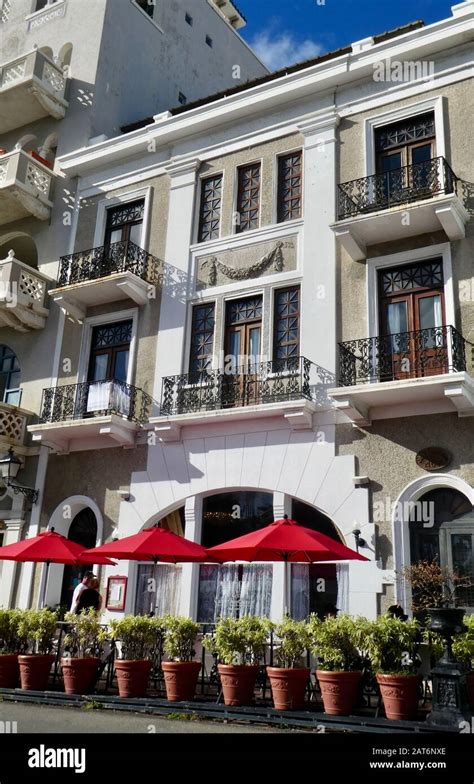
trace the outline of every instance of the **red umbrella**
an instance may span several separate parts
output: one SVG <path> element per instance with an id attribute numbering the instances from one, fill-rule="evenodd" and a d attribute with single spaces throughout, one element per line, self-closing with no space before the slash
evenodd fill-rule
<path id="1" fill-rule="evenodd" d="M 43 606 L 49 568 L 50 563 L 55 563 L 68 565 L 91 564 L 91 559 L 84 558 L 82 554 L 84 550 L 83 546 L 72 541 L 53 530 L 43 532 L 32 538 L 23 540 L 0 548 L 0 560 L 10 560 L 20 562 L 46 563 L 46 572 L 42 588 L 39 604 Z M 94 565 L 104 564 L 109 565 L 117 565 L 106 557 L 99 557 L 93 560 Z"/>
<path id="2" fill-rule="evenodd" d="M 166 529 L 156 526 L 144 530 L 134 535 L 83 552 L 83 556 L 92 559 L 98 554 L 110 556 L 120 560 L 150 561 L 170 563 L 174 564 L 188 562 L 202 562 L 211 560 L 205 548 Z"/>
<path id="3" fill-rule="evenodd" d="M 369 561 L 370 560 L 339 542 L 323 534 L 300 525 L 286 516 L 283 520 L 276 521 L 263 528 L 209 549 L 209 554 L 222 562 L 231 561 L 265 561 L 303 563 L 328 562 L 351 560 Z M 287 578 L 285 571 L 285 579 L 284 594 L 286 612 Z"/>

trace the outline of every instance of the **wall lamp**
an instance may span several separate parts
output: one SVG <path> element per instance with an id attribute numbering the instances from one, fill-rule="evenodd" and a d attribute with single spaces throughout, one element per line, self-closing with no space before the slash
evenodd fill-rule
<path id="1" fill-rule="evenodd" d="M 359 547 L 366 547 L 366 542 L 361 536 L 361 530 L 359 525 L 356 521 L 354 523 L 352 532 L 355 538 L 356 547 L 356 551 L 359 552 Z"/>
<path id="2" fill-rule="evenodd" d="M 6 487 L 10 487 L 17 496 L 20 492 L 33 503 L 37 502 L 39 494 L 39 490 L 34 489 L 20 485 L 15 480 L 19 470 L 23 466 L 22 462 L 15 454 L 11 446 L 7 453 L 0 457 L 0 468 L 1 476 Z"/>

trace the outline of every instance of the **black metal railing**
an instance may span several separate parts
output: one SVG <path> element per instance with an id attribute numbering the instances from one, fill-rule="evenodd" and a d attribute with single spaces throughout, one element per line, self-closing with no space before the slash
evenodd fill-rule
<path id="1" fill-rule="evenodd" d="M 106 277 L 116 273 L 130 272 L 152 285 L 157 285 L 159 278 L 159 260 L 155 257 L 131 241 L 122 241 L 60 257 L 60 268 L 58 282 L 58 288 L 70 285 Z"/>
<path id="2" fill-rule="evenodd" d="M 446 374 L 466 370 L 466 342 L 462 335 L 452 326 L 441 326 L 421 330 L 355 340 L 339 343 L 339 386 L 344 387 L 361 383 L 390 381 L 417 378 L 433 375 Z"/>
<path id="3" fill-rule="evenodd" d="M 124 382 L 115 380 L 95 382 L 86 382 L 43 389 L 40 419 L 42 423 L 49 423 L 115 414 L 129 420 L 142 424 L 147 422 L 149 417 L 152 403 L 151 397 L 142 390 Z"/>
<path id="4" fill-rule="evenodd" d="M 438 157 L 428 161 L 415 164 L 391 171 L 358 179 L 338 185 L 338 220 L 340 220 L 362 214 L 388 209 L 394 206 L 406 204 L 444 194 L 451 194 L 456 192 L 458 179 L 444 157 Z"/>
<path id="5" fill-rule="evenodd" d="M 254 363 L 247 366 L 237 367 L 226 370 L 209 370 L 164 378 L 162 388 L 161 415 L 183 414 L 188 413 L 303 399 L 314 400 L 315 376 L 318 370 L 317 366 L 305 357 L 294 358 Z"/>

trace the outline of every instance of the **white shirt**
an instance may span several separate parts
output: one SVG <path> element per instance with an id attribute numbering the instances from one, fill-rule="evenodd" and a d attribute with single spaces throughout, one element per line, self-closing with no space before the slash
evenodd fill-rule
<path id="1" fill-rule="evenodd" d="M 74 590 L 73 595 L 70 611 L 74 612 L 76 604 L 80 597 L 82 593 L 87 587 L 83 582 L 80 582 L 76 587 Z"/>

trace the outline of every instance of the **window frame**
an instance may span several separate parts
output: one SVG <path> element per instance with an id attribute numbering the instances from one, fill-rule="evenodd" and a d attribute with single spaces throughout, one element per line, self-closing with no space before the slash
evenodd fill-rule
<path id="1" fill-rule="evenodd" d="M 295 283 L 297 284 L 281 287 L 276 287 L 273 289 L 272 326 L 272 362 L 291 360 L 301 355 L 301 283 Z M 289 357 L 281 358 L 277 357 L 277 329 L 279 321 L 277 310 L 277 296 L 293 290 L 298 290 L 298 310 L 297 314 L 298 324 L 298 333 L 297 344 L 298 350 L 295 357 Z M 292 343 L 287 343 L 288 346 L 293 345 Z"/>
<path id="2" fill-rule="evenodd" d="M 231 215 L 232 225 L 231 227 L 233 235 L 245 235 L 252 231 L 256 231 L 261 228 L 262 194 L 263 172 L 264 174 L 263 160 L 262 158 L 241 164 L 236 167 L 234 179 L 234 192 L 232 216 Z M 253 166 L 259 166 L 260 173 L 259 190 L 259 197 L 257 226 L 246 229 L 243 231 L 240 230 L 240 224 L 234 224 L 234 216 L 241 211 L 238 208 L 239 203 L 240 181 L 240 172 L 244 169 L 252 167 Z"/>
<path id="3" fill-rule="evenodd" d="M 303 219 L 304 215 L 304 150 L 301 146 L 290 150 L 286 150 L 276 155 L 274 177 L 275 187 L 274 204 L 273 217 L 274 223 L 278 225 L 287 223 L 294 221 Z M 280 163 L 282 159 L 298 154 L 299 152 L 301 169 L 300 180 L 300 215 L 297 217 L 292 217 L 285 220 L 280 220 L 279 214 L 280 200 Z"/>
<path id="4" fill-rule="evenodd" d="M 224 192 L 224 171 L 207 174 L 200 177 L 199 186 L 198 212 L 197 221 L 197 235 L 196 242 L 200 244 L 217 240 L 221 238 L 222 224 L 222 212 Z M 202 219 L 202 214 L 204 191 L 205 183 L 210 180 L 214 180 L 220 177 L 221 183 L 221 191 L 220 204 L 219 219 L 218 232 L 216 237 L 205 239 L 201 239 Z"/>

